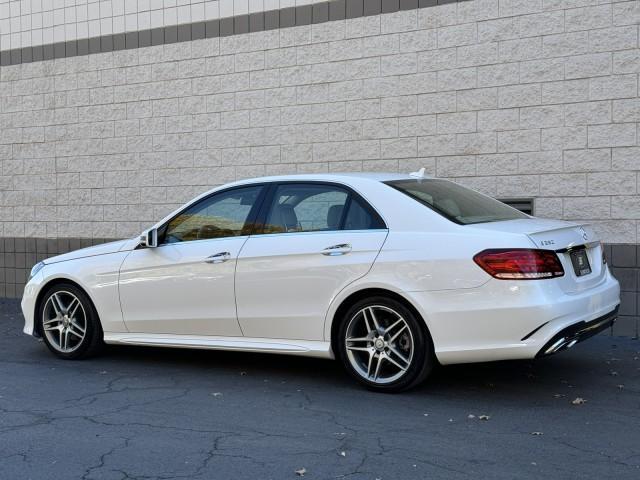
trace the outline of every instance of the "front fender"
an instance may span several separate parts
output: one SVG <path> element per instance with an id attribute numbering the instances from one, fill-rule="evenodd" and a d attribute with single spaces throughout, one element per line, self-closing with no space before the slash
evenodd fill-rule
<path id="1" fill-rule="evenodd" d="M 93 303 L 98 313 L 104 332 L 127 332 L 124 322 L 119 300 L 118 281 L 120 267 L 129 252 L 117 252 L 109 254 L 65 261 L 45 265 L 39 273 L 26 284 L 22 304 L 23 313 L 25 317 L 25 333 L 33 334 L 35 330 L 34 325 L 35 310 L 38 297 L 52 282 L 67 280 L 76 284 L 85 291 Z"/>

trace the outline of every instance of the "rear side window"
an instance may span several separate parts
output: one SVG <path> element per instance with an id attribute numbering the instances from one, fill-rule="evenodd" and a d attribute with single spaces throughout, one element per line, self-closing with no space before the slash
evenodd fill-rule
<path id="1" fill-rule="evenodd" d="M 384 228 L 377 219 L 373 217 L 369 210 L 365 208 L 359 200 L 352 197 L 348 209 L 344 222 L 344 230 L 363 230 L 380 228 Z"/>
<path id="2" fill-rule="evenodd" d="M 527 215 L 499 201 L 449 181 L 436 179 L 408 179 L 385 182 L 390 186 L 400 191 L 442 215 L 450 220 L 460 224 L 471 224 L 529 218 Z"/>

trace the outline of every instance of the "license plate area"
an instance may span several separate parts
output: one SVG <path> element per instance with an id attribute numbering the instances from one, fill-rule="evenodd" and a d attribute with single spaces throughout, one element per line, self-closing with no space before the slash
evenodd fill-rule
<path id="1" fill-rule="evenodd" d="M 592 272 L 587 254 L 586 249 L 582 248 L 580 249 L 572 250 L 569 252 L 575 274 L 578 277 L 584 276 L 589 274 Z"/>

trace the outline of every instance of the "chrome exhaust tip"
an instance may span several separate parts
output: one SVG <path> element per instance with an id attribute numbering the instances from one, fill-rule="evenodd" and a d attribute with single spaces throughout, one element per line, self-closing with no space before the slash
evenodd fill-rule
<path id="1" fill-rule="evenodd" d="M 578 343 L 578 338 L 568 338 L 562 337 L 550 346 L 545 352 L 547 355 L 559 352 L 559 351 L 572 348 L 576 344 Z"/>
<path id="2" fill-rule="evenodd" d="M 544 353 L 546 355 L 554 353 L 558 351 L 564 344 L 566 340 L 564 337 L 558 340 L 549 347 Z"/>

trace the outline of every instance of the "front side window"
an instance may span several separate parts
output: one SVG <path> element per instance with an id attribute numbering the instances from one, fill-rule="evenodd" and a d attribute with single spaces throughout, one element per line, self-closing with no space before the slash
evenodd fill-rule
<path id="1" fill-rule="evenodd" d="M 365 207 L 360 199 L 345 189 L 338 186 L 321 184 L 282 184 L 277 187 L 266 218 L 264 233 L 284 233 L 303 232 L 370 229 L 375 228 L 384 228 L 382 221 Z"/>
<path id="2" fill-rule="evenodd" d="M 238 236 L 246 234 L 250 215 L 262 190 L 263 186 L 249 186 L 218 193 L 206 198 L 191 206 L 172 219 L 166 226 L 163 243 L 173 243 L 197 240 Z"/>
<path id="3" fill-rule="evenodd" d="M 437 179 L 408 179 L 385 182 L 390 186 L 400 191 L 449 219 L 460 224 L 471 224 L 529 218 L 525 214 L 499 201 L 449 181 Z"/>

